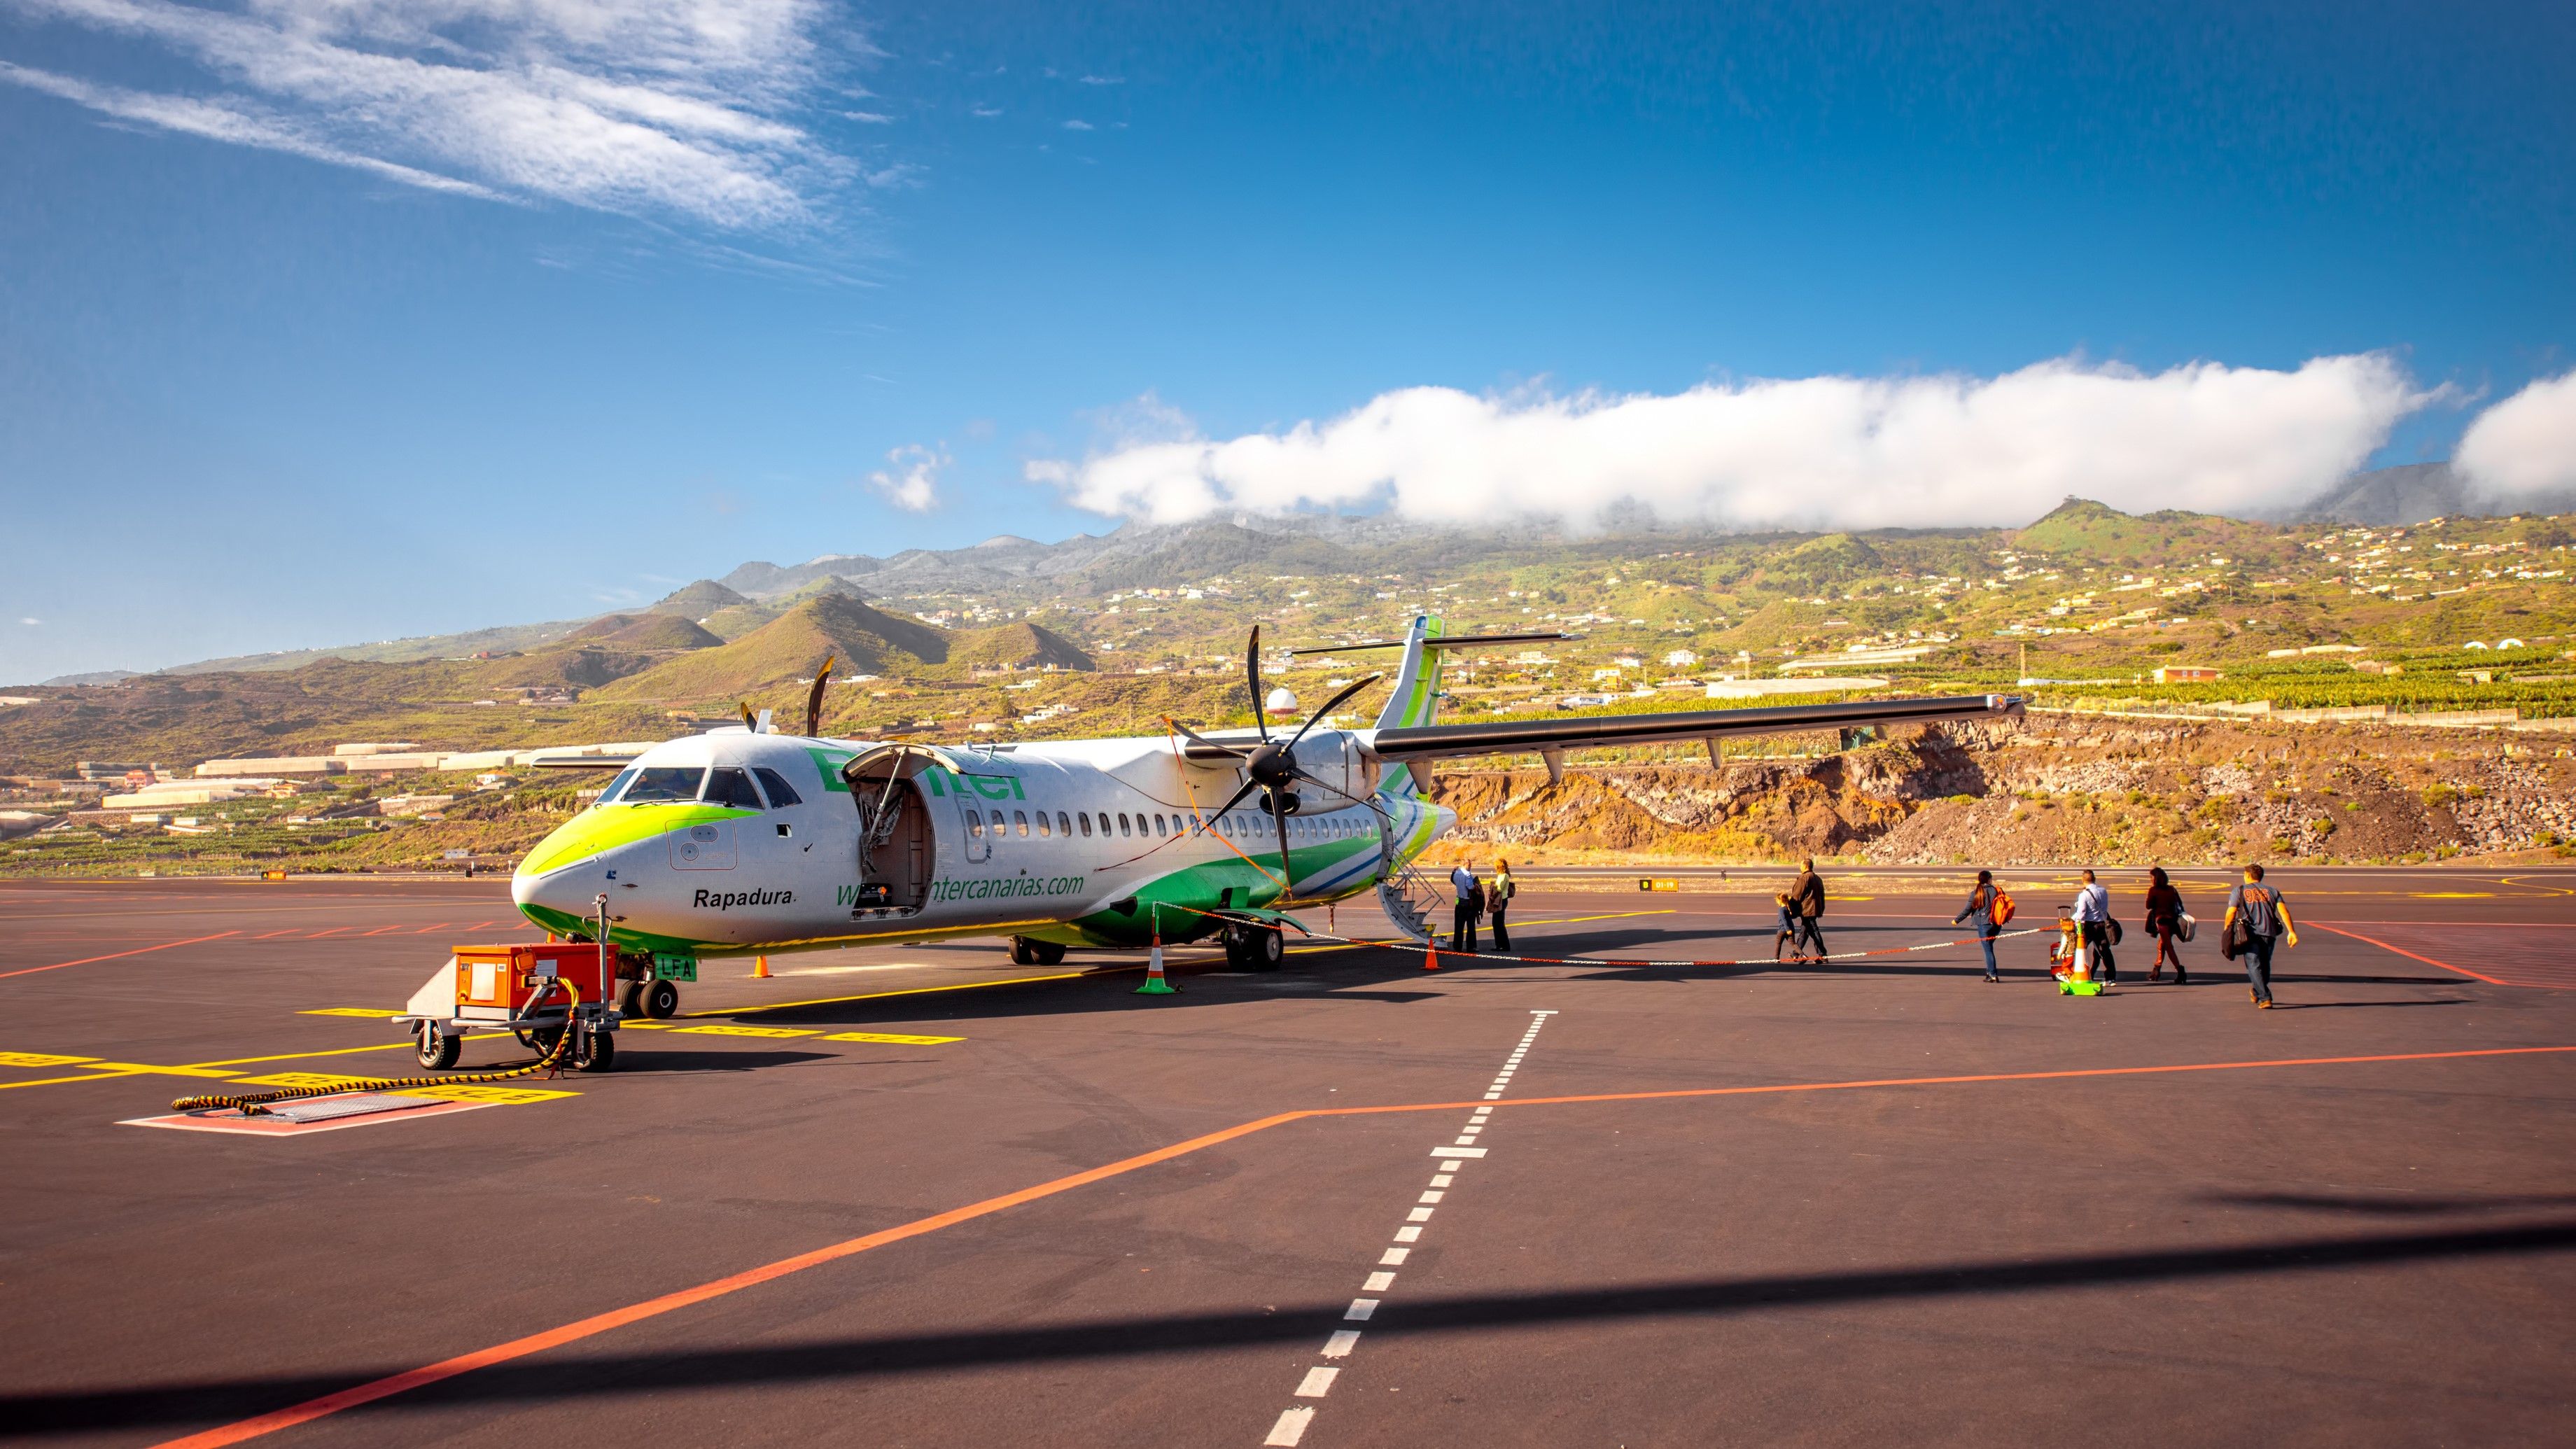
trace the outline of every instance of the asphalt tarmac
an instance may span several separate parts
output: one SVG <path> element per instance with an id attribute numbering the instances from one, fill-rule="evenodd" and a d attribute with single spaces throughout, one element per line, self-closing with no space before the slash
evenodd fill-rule
<path id="1" fill-rule="evenodd" d="M 1681 890 L 1640 892 L 1633 873 L 1531 877 L 1512 929 L 1525 954 L 1615 960 L 1516 964 L 1312 944 L 1278 974 L 1229 975 L 1209 951 L 1174 952 L 1177 997 L 1139 997 L 1134 959 L 1077 953 L 1060 968 L 1012 967 L 997 942 L 884 949 L 710 964 L 673 1021 L 622 1034 L 616 1071 L 518 1082 L 498 1100 L 270 1138 L 136 1125 L 217 1084 L 417 1071 L 389 1013 L 462 942 L 519 939 L 502 882 L 10 882 L 0 896 L 0 1436 L 48 1443 L 1158 1445 L 2244 1444 L 2565 1443 L 2576 1431 L 2576 871 L 2276 871 L 2302 929 L 2265 1013 L 2204 933 L 2186 987 L 2144 983 L 2151 947 L 2132 932 L 2112 995 L 2063 998 L 2044 974 L 2044 935 L 2007 939 L 1999 986 L 1954 939 L 1955 871 L 1834 876 L 1829 945 L 1886 954 L 1812 967 L 1633 965 L 1770 956 L 1770 878 L 1669 871 Z M 2022 874 L 2023 925 L 2051 925 L 2064 878 Z M 463 1071 L 526 1058 L 507 1039 L 469 1043 Z M 1332 913 L 1343 935 L 1385 936 L 1383 917 L 1354 905 Z M 2214 926 L 2217 877 L 2197 876 L 2186 895 Z M 2116 911 L 2135 927 L 2139 887 L 2119 876 Z"/>

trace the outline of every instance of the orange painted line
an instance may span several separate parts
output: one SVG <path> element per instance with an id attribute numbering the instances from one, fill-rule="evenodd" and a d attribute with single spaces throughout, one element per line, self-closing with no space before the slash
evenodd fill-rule
<path id="1" fill-rule="evenodd" d="M 96 962 L 116 959 L 220 939 L 241 934 L 237 931 L 227 931 L 210 935 L 169 942 L 130 950 L 40 966 L 0 972 L 0 978 L 36 973 Z"/>
<path id="2" fill-rule="evenodd" d="M 2359 940 L 2405 957 L 2490 984 L 2509 986 L 2513 984 L 2398 947 L 2362 934 L 2324 923 L 2316 923 L 2322 928 L 2353 939 Z"/>
<path id="3" fill-rule="evenodd" d="M 450 923 L 442 922 L 433 925 L 421 927 L 413 934 L 425 934 L 446 928 Z"/>
<path id="4" fill-rule="evenodd" d="M 251 938 L 257 940 L 263 940 L 285 935 L 295 934 L 300 928 L 287 928 L 282 930 L 265 933 Z"/>
<path id="5" fill-rule="evenodd" d="M 1238 1125 L 1115 1162 L 775 1262 L 538 1333 L 363 1384 L 284 1409 L 164 1443 L 159 1449 L 209 1449 L 238 1443 L 482 1368 L 562 1345 L 777 1279 L 803 1270 L 1030 1202 L 1314 1114 L 1294 1111 Z"/>
<path id="6" fill-rule="evenodd" d="M 320 931 L 313 932 L 309 939 L 316 939 L 350 929 L 348 926 L 330 928 Z"/>
<path id="7" fill-rule="evenodd" d="M 397 925 L 383 927 L 359 934 L 363 936 L 371 936 L 401 931 L 402 927 Z"/>
<path id="8" fill-rule="evenodd" d="M 2576 1052 L 2574 1045 L 2414 1053 L 1784 1084 L 1484 1101 L 1480 1098 L 1458 1101 L 1294 1110 L 1260 1118 L 1067 1176 L 821 1248 L 493 1346 L 358 1385 L 246 1420 L 161 1443 L 154 1449 L 219 1449 L 510 1360 L 548 1350 L 887 1245 L 929 1233 L 1303 1119 L 1498 1107 L 1556 1105 L 1909 1086 L 1924 1086 L 2282 1067 L 2378 1063 Z"/>

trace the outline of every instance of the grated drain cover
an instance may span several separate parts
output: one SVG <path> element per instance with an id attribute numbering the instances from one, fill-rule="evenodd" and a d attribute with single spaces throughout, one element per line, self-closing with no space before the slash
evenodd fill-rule
<path id="1" fill-rule="evenodd" d="M 368 1114 L 395 1111 L 438 1104 L 445 1099 L 384 1093 L 361 1093 L 276 1103 L 269 1106 L 267 1115 L 292 1123 L 310 1123 Z"/>

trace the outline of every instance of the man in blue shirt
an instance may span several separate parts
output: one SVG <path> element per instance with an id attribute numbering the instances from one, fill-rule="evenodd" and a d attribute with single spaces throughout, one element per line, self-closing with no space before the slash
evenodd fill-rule
<path id="1" fill-rule="evenodd" d="M 2087 869 L 2082 874 L 2083 884 L 2074 902 L 2074 918 L 2078 924 L 2083 944 L 2088 947 L 2095 977 L 2107 983 L 2116 983 L 2116 964 L 2110 951 L 2112 926 L 2107 888 L 2098 883 L 2094 871 Z"/>
<path id="2" fill-rule="evenodd" d="M 2232 890 L 2227 902 L 2222 938 L 2243 959 L 2254 1006 L 2272 1009 L 2271 962 L 2276 943 L 2283 941 L 2294 948 L 2297 939 L 2293 920 L 2281 892 L 2262 884 L 2265 869 L 2257 863 L 2244 867 L 2242 884 Z"/>
<path id="3" fill-rule="evenodd" d="M 1471 861 L 1462 861 L 1452 872 L 1450 879 L 1455 894 L 1451 948 L 1453 952 L 1472 953 L 1477 950 L 1477 919 L 1479 912 L 1481 891 Z"/>

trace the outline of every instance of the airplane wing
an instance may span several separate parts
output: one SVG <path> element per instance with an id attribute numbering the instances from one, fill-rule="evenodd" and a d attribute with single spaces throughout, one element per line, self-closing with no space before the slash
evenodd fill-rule
<path id="1" fill-rule="evenodd" d="M 1946 720 L 2019 716 L 2025 703 L 2018 696 L 1980 695 L 1865 700 L 1841 703 L 1504 721 L 1380 729 L 1359 734 L 1365 746 L 1382 759 L 1404 761 L 1511 753 L 1540 753 L 1554 770 L 1564 751 L 1605 746 L 1790 733 Z"/>

